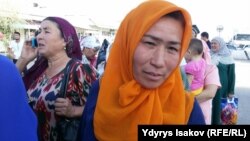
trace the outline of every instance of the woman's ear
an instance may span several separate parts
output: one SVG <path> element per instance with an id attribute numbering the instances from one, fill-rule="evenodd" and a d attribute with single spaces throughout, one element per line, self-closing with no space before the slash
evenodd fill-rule
<path id="1" fill-rule="evenodd" d="M 63 46 L 66 47 L 66 42 L 63 42 Z"/>

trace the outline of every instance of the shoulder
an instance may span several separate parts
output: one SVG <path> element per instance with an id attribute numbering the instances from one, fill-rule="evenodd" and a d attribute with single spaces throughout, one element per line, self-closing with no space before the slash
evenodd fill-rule
<path id="1" fill-rule="evenodd" d="M 95 72 L 91 66 L 87 64 L 82 64 L 80 60 L 74 60 L 72 70 L 71 68 L 71 72 L 75 73 L 77 75 L 78 79 L 83 78 L 85 78 L 82 80 L 86 80 L 86 82 L 90 84 L 94 82 L 96 80 L 97 76 Z"/>
<path id="2" fill-rule="evenodd" d="M 211 64 L 207 64 L 205 71 L 205 80 L 204 84 L 206 85 L 213 84 L 215 85 L 220 86 L 220 81 L 219 74 L 217 66 Z"/>
<path id="3" fill-rule="evenodd" d="M 73 66 L 73 68 L 77 69 L 75 70 L 80 70 L 85 73 L 89 75 L 95 75 L 95 73 L 94 69 L 91 65 L 87 64 L 84 64 L 79 60 L 74 59 Z"/>
<path id="4" fill-rule="evenodd" d="M 211 64 L 207 64 L 206 67 L 205 71 L 206 69 L 206 74 L 217 73 L 218 73 L 218 69 L 216 65 Z"/>
<path id="5" fill-rule="evenodd" d="M 0 131 L 4 131 L 3 134 L 0 134 L 0 140 L 9 140 L 11 135 L 15 135 L 16 136 L 10 139 L 29 140 L 37 140 L 36 138 L 37 134 L 36 130 L 37 124 L 36 118 L 34 113 L 31 109 L 27 102 L 26 92 L 21 76 L 18 71 L 14 64 L 7 58 L 1 55 L 0 56 L 0 67 L 1 65 L 0 74 L 0 95 L 1 101 L 0 105 L 1 109 L 1 113 L 3 113 L 0 117 Z M 18 120 L 19 122 L 17 127 L 13 122 Z"/>
<path id="6" fill-rule="evenodd" d="M 191 61 L 189 62 L 185 65 L 184 66 L 185 70 L 189 69 L 193 69 L 194 63 L 195 62 Z"/>
<path id="7" fill-rule="evenodd" d="M 0 55 L 0 67 L 1 65 L 0 74 L 5 76 L 2 77 L 7 77 L 6 74 L 6 73 L 11 74 L 10 76 L 13 76 L 11 75 L 13 74 L 17 75 L 19 74 L 18 71 L 13 62 L 5 56 Z"/>

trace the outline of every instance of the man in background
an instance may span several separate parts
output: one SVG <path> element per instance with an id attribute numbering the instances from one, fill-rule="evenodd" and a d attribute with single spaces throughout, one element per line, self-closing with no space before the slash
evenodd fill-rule
<path id="1" fill-rule="evenodd" d="M 9 52 L 13 53 L 13 62 L 16 63 L 18 58 L 19 58 L 21 53 L 24 42 L 24 40 L 23 42 L 20 38 L 20 33 L 18 32 L 14 32 L 14 41 L 13 39 L 10 43 L 9 50 Z"/>
<path id="2" fill-rule="evenodd" d="M 200 32 L 197 26 L 198 25 L 192 25 L 192 34 L 193 38 L 197 38 L 197 36 Z"/>
<path id="3" fill-rule="evenodd" d="M 205 41 L 207 44 L 209 48 L 210 50 L 211 48 L 211 43 L 209 39 L 209 35 L 208 32 L 202 32 L 201 35 L 201 39 Z"/>

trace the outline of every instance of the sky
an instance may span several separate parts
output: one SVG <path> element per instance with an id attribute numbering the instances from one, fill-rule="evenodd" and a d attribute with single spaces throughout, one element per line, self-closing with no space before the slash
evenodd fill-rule
<path id="1" fill-rule="evenodd" d="M 250 33 L 250 15 L 249 17 L 250 10 L 249 6 L 250 4 L 250 0 L 167 0 L 187 10 L 191 15 L 193 24 L 197 25 L 201 32 L 206 31 L 210 34 L 210 38 L 220 35 L 219 34 L 216 30 L 218 26 L 223 26 L 223 30 L 220 34 L 223 37 L 227 40 L 232 37 L 234 33 L 243 32 Z M 72 0 L 68 1 L 62 0 L 7 0 L 20 4 L 19 9 L 31 9 L 35 12 L 40 11 L 41 14 L 55 16 L 66 16 L 81 15 L 88 16 L 99 22 L 102 22 L 106 24 L 113 24 L 117 26 L 131 9 L 135 8 L 137 5 L 146 0 Z M 32 8 L 32 2 L 36 2 L 40 5 L 37 9 Z"/>
<path id="2" fill-rule="evenodd" d="M 222 25 L 223 26 L 223 30 L 220 34 L 220 36 L 221 36 L 227 40 L 231 38 L 233 34 L 241 32 L 241 33 L 245 32 L 250 34 L 250 7 L 249 9 L 250 4 L 250 0 L 196 0 L 168 0 L 188 10 L 191 15 L 193 24 L 197 25 L 201 32 L 206 31 L 209 33 L 211 38 L 219 35 L 217 31 L 217 27 Z"/>

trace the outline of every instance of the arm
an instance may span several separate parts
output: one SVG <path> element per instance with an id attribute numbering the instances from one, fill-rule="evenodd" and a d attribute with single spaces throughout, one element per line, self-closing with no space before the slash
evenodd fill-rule
<path id="1" fill-rule="evenodd" d="M 205 77 L 204 84 L 204 88 L 201 94 L 196 96 L 196 97 L 198 101 L 199 102 L 203 102 L 207 100 L 212 99 L 215 95 L 217 91 L 217 90 L 221 85 L 220 83 L 218 70 L 216 66 L 214 65 L 208 65 L 206 66 Z"/>
<path id="2" fill-rule="evenodd" d="M 189 86 L 191 86 L 194 76 L 190 74 L 186 74 Z"/>
<path id="3" fill-rule="evenodd" d="M 200 94 L 196 96 L 196 100 L 197 99 L 199 103 L 202 102 L 206 101 L 213 98 L 215 95 L 217 91 L 218 87 L 217 85 L 213 84 L 207 84 L 209 85 L 205 85 L 203 90 Z"/>
<path id="4" fill-rule="evenodd" d="M 22 73 L 30 61 L 24 57 L 20 56 L 17 62 L 16 61 L 16 66 L 20 73 Z"/>

